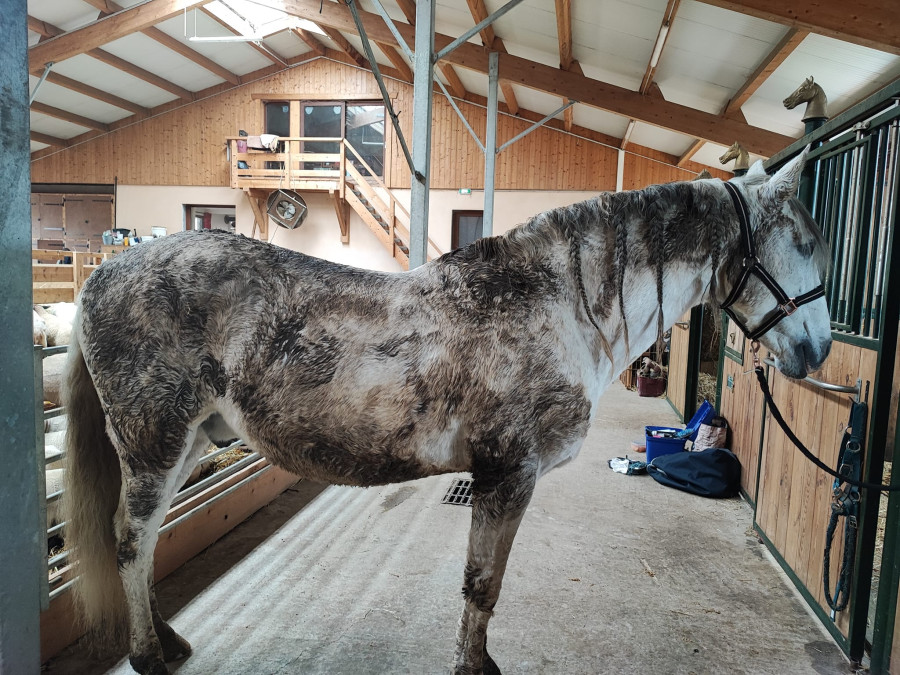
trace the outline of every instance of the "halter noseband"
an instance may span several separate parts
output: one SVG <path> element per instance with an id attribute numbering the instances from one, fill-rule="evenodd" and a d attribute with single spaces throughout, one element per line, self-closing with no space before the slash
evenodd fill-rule
<path id="1" fill-rule="evenodd" d="M 783 318 L 792 314 L 801 306 L 825 295 L 825 290 L 821 284 L 813 289 L 791 299 L 763 266 L 757 256 L 750 226 L 748 208 L 741 193 L 732 183 L 723 183 L 732 200 L 740 225 L 744 256 L 741 275 L 726 299 L 720 307 L 742 331 L 751 342 L 755 342 L 778 323 Z M 757 328 L 751 332 L 731 308 L 745 288 L 751 275 L 755 275 L 773 294 L 777 302 L 777 307 L 768 313 Z"/>

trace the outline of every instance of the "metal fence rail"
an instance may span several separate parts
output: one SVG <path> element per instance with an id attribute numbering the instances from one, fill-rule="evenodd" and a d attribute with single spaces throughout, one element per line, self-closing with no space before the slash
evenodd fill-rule
<path id="1" fill-rule="evenodd" d="M 832 252 L 831 269 L 825 284 L 833 328 L 838 333 L 878 341 L 881 336 L 880 316 L 883 303 L 886 254 L 896 207 L 900 174 L 900 105 L 896 104 L 824 143 L 811 154 L 814 178 L 811 213 L 821 227 Z"/>

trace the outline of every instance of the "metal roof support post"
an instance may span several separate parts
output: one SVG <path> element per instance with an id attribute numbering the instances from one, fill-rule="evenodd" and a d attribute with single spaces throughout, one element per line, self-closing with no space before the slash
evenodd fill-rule
<path id="1" fill-rule="evenodd" d="M 496 160 L 498 152 L 496 140 L 497 136 L 499 69 L 499 52 L 490 52 L 489 57 L 489 63 L 488 74 L 489 78 L 486 137 L 484 146 L 485 162 L 484 197 L 482 236 L 487 238 L 493 234 L 493 220 Z"/>
<path id="2" fill-rule="evenodd" d="M 435 0 L 417 0 L 416 7 L 413 115 L 413 144 L 412 153 L 414 169 L 411 179 L 409 268 L 413 269 L 425 263 L 427 259 L 432 110 L 434 49 Z"/>
<path id="3" fill-rule="evenodd" d="M 2 104 L 3 127 L 8 136 L 0 151 L 0 184 L 6 185 L 6 197 L 0 207 L 0 317 L 0 342 L 4 347 L 0 361 L 0 422 L 4 435 L 4 466 L 0 476 L 0 568 L 3 572 L 0 582 L 0 672 L 28 675 L 40 672 L 39 616 L 40 598 L 40 574 L 46 575 L 45 538 L 41 533 L 38 505 L 38 475 L 44 468 L 38 461 L 35 440 L 35 405 L 32 327 L 32 291 L 30 209 L 30 172 L 28 58 L 26 2 L 5 3 L 5 11 L 0 12 L 0 33 L 6 37 L 0 44 L 0 90 L 5 92 Z"/>

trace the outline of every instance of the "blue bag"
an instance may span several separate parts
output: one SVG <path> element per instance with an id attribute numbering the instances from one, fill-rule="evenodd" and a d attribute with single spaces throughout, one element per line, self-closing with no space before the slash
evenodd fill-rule
<path id="1" fill-rule="evenodd" d="M 657 482 L 689 493 L 711 498 L 732 497 L 738 494 L 740 487 L 741 466 L 739 460 L 730 450 L 723 448 L 710 448 L 699 452 L 678 452 L 657 457 L 647 466 L 647 471 Z"/>

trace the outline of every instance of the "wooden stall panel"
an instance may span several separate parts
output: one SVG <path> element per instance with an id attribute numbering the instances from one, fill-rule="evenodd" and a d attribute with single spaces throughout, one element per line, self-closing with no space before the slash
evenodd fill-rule
<path id="1" fill-rule="evenodd" d="M 726 346 L 731 345 L 723 361 L 721 394 L 719 414 L 727 420 L 729 426 L 728 446 L 737 456 L 741 463 L 741 487 L 750 502 L 755 503 L 757 499 L 757 481 L 759 465 L 760 442 L 763 424 L 762 410 L 763 400 L 756 380 L 752 373 L 747 373 L 751 360 L 748 347 L 744 343 L 742 334 L 734 327 L 729 328 L 726 323 L 725 330 Z"/>
<path id="2" fill-rule="evenodd" d="M 689 310 L 672 326 L 669 354 L 668 378 L 666 396 L 672 406 L 684 422 L 684 414 L 686 406 L 686 397 L 688 354 L 691 335 L 690 325 L 691 317 L 691 310 Z"/>
<path id="3" fill-rule="evenodd" d="M 800 454 L 767 412 L 756 518 L 757 526 L 823 609 L 828 612 L 823 589 L 823 554 L 825 543 L 825 532 L 831 512 L 831 477 L 815 467 Z M 840 444 L 848 419 L 851 402 L 848 395 L 824 391 L 808 383 L 789 380 L 769 368 L 769 379 L 774 399 L 788 423 L 802 442 L 827 465 L 835 467 Z M 854 387 L 858 378 L 862 380 L 864 391 L 867 382 L 874 383 L 877 358 L 876 352 L 836 341 L 826 365 L 814 375 L 817 380 Z M 839 568 L 842 552 L 842 542 L 836 534 L 832 549 L 832 581 Z M 837 626 L 845 636 L 848 628 L 848 611 L 838 615 Z"/>

